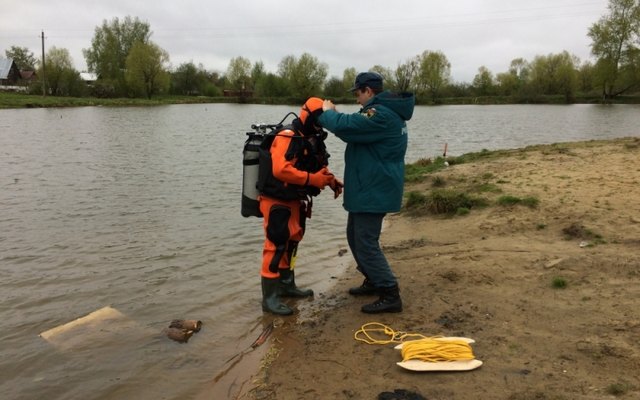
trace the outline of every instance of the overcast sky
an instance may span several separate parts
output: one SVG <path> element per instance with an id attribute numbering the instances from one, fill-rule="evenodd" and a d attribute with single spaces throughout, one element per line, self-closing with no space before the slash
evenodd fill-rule
<path id="1" fill-rule="evenodd" d="M 287 55 L 299 56 L 306 51 L 329 66 L 329 76 L 341 77 L 345 68 L 354 67 L 360 72 L 378 64 L 391 69 L 426 50 L 443 52 L 451 64 L 451 75 L 455 82 L 471 82 L 479 67 L 484 65 L 494 74 L 507 71 L 511 60 L 521 57 L 530 61 L 537 55 L 555 54 L 565 50 L 584 61 L 591 59 L 588 28 L 606 14 L 608 1 L 570 0 L 372 0 L 366 1 L 340 0 L 306 1 L 228 0 L 224 1 L 162 0 L 33 0 L 14 2 L 0 0 L 2 7 L 0 15 L 0 57 L 12 46 L 27 47 L 39 58 L 41 54 L 40 32 L 45 32 L 45 51 L 52 46 L 68 49 L 77 70 L 87 70 L 82 49 L 89 48 L 96 28 L 115 18 L 136 17 L 150 25 L 152 33 L 151 40 L 169 53 L 172 67 L 191 61 L 210 70 L 225 72 L 231 57 L 243 56 L 253 62 L 262 61 L 269 72 L 277 72 L 278 63 Z"/>

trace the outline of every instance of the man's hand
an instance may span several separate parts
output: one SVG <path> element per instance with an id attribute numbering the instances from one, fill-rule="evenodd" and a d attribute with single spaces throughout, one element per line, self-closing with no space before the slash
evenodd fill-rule
<path id="1" fill-rule="evenodd" d="M 323 111 L 331 110 L 335 110 L 336 108 L 334 104 L 333 104 L 331 100 L 325 100 L 323 101 L 323 105 L 322 107 Z"/>
<path id="2" fill-rule="evenodd" d="M 335 180 L 335 176 L 324 166 L 322 169 L 315 173 L 309 173 L 308 184 L 323 190 L 327 186 L 331 185 Z"/>
<path id="3" fill-rule="evenodd" d="M 342 181 L 337 178 L 335 178 L 333 182 L 330 185 L 330 186 L 334 193 L 334 199 L 336 199 L 342 194 L 344 185 Z"/>

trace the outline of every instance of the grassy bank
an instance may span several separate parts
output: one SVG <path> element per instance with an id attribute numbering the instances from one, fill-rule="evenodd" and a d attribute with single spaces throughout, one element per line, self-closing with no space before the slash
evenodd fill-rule
<path id="1" fill-rule="evenodd" d="M 186 96 L 156 96 L 151 99 L 137 98 L 107 98 L 85 97 L 67 97 L 32 95 L 9 92 L 0 92 L 0 109 L 23 108 L 71 107 L 98 106 L 111 106 L 115 107 L 128 106 L 154 106 L 172 104 L 194 104 L 217 103 L 249 104 L 294 105 L 304 104 L 305 99 L 301 99 L 289 97 L 279 98 L 250 98 L 228 97 Z M 336 99 L 340 103 L 352 102 L 351 98 L 347 99 Z"/>
<path id="2" fill-rule="evenodd" d="M 0 92 L 0 109 L 15 108 L 35 108 L 58 107 L 106 106 L 152 106 L 170 104 L 211 103 L 229 102 L 229 98 L 198 97 L 188 96 L 159 96 L 151 99 L 131 98 L 115 98 L 111 99 L 107 98 L 83 97 L 67 97 L 47 96 Z"/>
<path id="3" fill-rule="evenodd" d="M 156 96 L 151 99 L 137 98 L 107 98 L 85 97 L 65 97 L 32 95 L 8 92 L 0 92 L 0 109 L 19 108 L 71 107 L 94 106 L 152 106 L 172 104 L 234 103 L 285 105 L 298 105 L 304 103 L 305 99 L 292 97 L 276 98 L 249 98 L 227 97 L 187 96 Z M 439 99 L 437 103 L 419 99 L 418 104 L 423 105 L 468 105 L 472 104 L 483 105 L 512 104 L 566 104 L 563 96 L 540 96 L 533 99 L 525 99 L 506 96 L 487 96 L 483 97 L 467 97 L 445 98 Z M 610 103 L 619 104 L 640 104 L 640 96 L 621 96 Z M 586 104 L 600 104 L 602 99 L 594 97 L 579 97 L 573 103 Z M 350 97 L 344 98 L 331 98 L 336 104 L 353 104 L 354 100 Z"/>

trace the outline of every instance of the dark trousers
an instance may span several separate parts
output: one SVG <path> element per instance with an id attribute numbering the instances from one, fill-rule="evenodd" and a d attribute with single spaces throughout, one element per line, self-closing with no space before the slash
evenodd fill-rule
<path id="1" fill-rule="evenodd" d="M 397 286 L 397 280 L 392 271 L 380 247 L 379 242 L 383 219 L 386 213 L 357 213 L 349 212 L 347 224 L 347 238 L 349 246 L 359 269 L 374 286 L 380 288 L 385 288 Z"/>

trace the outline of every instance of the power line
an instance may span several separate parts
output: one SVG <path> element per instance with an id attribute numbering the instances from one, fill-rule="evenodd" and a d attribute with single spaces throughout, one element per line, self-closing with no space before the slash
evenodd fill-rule
<path id="1" fill-rule="evenodd" d="M 474 13 L 461 13 L 439 14 L 422 17 L 377 20 L 313 23 L 313 30 L 309 30 L 309 24 L 288 24 L 284 26 L 280 23 L 273 25 L 218 26 L 214 27 L 161 27 L 153 30 L 154 36 L 164 37 L 169 35 L 183 37 L 192 37 L 186 33 L 194 32 L 194 37 L 206 36 L 211 38 L 260 37 L 268 36 L 303 35 L 332 34 L 337 35 L 351 33 L 367 33 L 391 30 L 398 31 L 409 31 L 447 28 L 451 29 L 475 26 L 490 25 L 523 22 L 525 23 L 593 16 L 595 18 L 600 17 L 602 2 L 585 2 L 568 5 L 543 6 L 494 11 L 482 14 Z M 76 29 L 49 27 L 50 38 L 84 38 L 91 35 L 95 29 Z M 0 29 L 0 37 L 14 39 L 23 38 L 26 36 L 7 35 L 2 32 L 29 32 L 24 28 L 17 30 L 6 30 Z M 547 13 L 537 15 L 525 14 L 542 10 Z M 600 7 L 590 11 L 584 8 L 591 6 Z M 566 10 L 560 14 L 555 10 Z"/>

